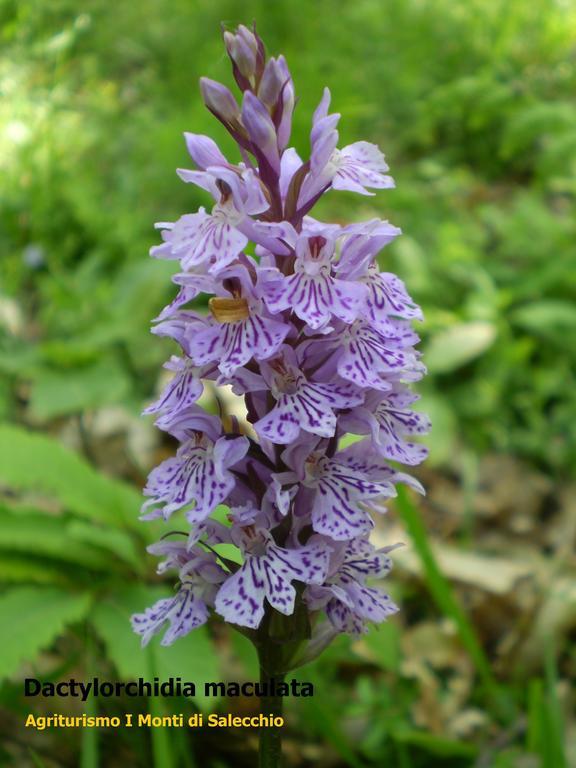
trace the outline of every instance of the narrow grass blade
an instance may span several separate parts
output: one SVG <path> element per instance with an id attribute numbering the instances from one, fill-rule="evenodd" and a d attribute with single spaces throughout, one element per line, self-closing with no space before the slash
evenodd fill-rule
<path id="1" fill-rule="evenodd" d="M 428 537 L 418 510 L 412 502 L 403 488 L 398 487 L 398 495 L 396 505 L 401 518 L 407 529 L 423 567 L 427 585 L 435 601 L 444 614 L 454 622 L 462 642 L 470 656 L 481 679 L 487 691 L 497 693 L 497 685 L 492 672 L 490 664 L 481 646 L 471 623 L 456 598 L 449 582 L 441 571 L 429 542 Z"/>

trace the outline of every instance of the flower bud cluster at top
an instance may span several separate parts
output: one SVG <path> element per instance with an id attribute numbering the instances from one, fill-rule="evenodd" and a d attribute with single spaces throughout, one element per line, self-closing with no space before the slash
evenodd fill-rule
<path id="1" fill-rule="evenodd" d="M 374 144 L 360 141 L 338 149 L 338 114 L 329 112 L 330 94 L 326 88 L 312 119 L 310 158 L 304 162 L 289 144 L 295 99 L 292 79 L 284 57 L 268 58 L 258 33 L 243 26 L 223 34 L 241 99 L 220 83 L 202 78 L 201 89 L 205 104 L 236 141 L 242 161 L 231 163 L 209 136 L 184 134 L 195 170 L 178 169 L 179 178 L 206 191 L 213 197 L 213 207 L 181 216 L 176 222 L 158 224 L 164 242 L 150 251 L 155 258 L 174 260 L 179 293 L 158 317 L 153 333 L 175 339 L 182 351 L 165 364 L 174 375 L 160 396 L 145 412 L 157 414 L 156 424 L 179 441 L 179 450 L 150 473 L 144 492 L 143 519 L 184 515 L 189 527 L 185 538 L 166 537 L 148 549 L 163 558 L 158 572 L 177 571 L 179 590 L 131 619 L 144 644 L 157 632 L 166 629 L 161 643 L 168 644 L 206 622 L 212 612 L 241 627 L 257 631 L 266 616 L 305 617 L 303 635 L 318 647 L 339 632 L 361 633 L 369 622 L 381 622 L 397 610 L 390 597 L 371 584 L 390 570 L 389 549 L 377 549 L 368 541 L 375 519 L 400 482 L 421 490 L 418 482 L 388 462 L 415 465 L 424 459 L 427 451 L 412 438 L 428 431 L 428 418 L 410 408 L 417 398 L 408 388 L 425 370 L 414 347 L 418 340 L 411 323 L 422 315 L 397 275 L 379 271 L 376 256 L 401 230 L 379 218 L 346 226 L 318 221 L 309 214 L 318 199 L 332 189 L 371 195 L 370 190 L 394 187 L 383 155 Z M 198 404 L 205 382 L 228 386 L 246 402 L 247 425 L 206 413 Z M 188 306 L 200 293 L 211 294 L 207 316 Z M 222 555 L 222 544 L 237 546 L 241 556 L 234 562 Z M 229 508 L 226 522 L 218 521 L 211 515 L 220 504 Z M 343 448 L 342 438 L 347 434 L 357 436 Z"/>

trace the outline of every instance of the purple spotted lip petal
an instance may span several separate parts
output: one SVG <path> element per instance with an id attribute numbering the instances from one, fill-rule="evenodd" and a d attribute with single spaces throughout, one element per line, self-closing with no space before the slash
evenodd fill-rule
<path id="1" fill-rule="evenodd" d="M 241 568 L 222 585 L 216 598 L 216 611 L 229 621 L 251 628 L 257 628 L 264 614 L 265 601 L 282 614 L 289 615 L 293 612 L 296 592 L 292 582 L 296 580 L 305 584 L 320 584 L 326 577 L 329 559 L 329 549 L 321 544 L 315 544 L 290 550 L 275 545 L 270 535 L 265 532 L 257 531 L 244 539 L 242 546 L 245 561 Z"/>
<path id="2" fill-rule="evenodd" d="M 348 224 L 319 221 L 312 210 L 323 195 L 341 190 L 366 195 L 395 185 L 379 147 L 363 140 L 339 147 L 339 114 L 330 112 L 330 92 L 326 88 L 312 119 L 309 157 L 301 157 L 289 144 L 296 90 L 284 57 L 268 58 L 256 29 L 241 25 L 223 36 L 239 93 L 235 96 L 227 86 L 202 77 L 201 88 L 205 104 L 229 133 L 238 150 L 225 156 L 211 137 L 186 132 L 185 141 L 195 169 L 177 169 L 179 178 L 212 197 L 212 203 L 194 212 L 183 212 L 175 222 L 159 222 L 161 242 L 150 250 L 153 257 L 173 262 L 178 293 L 158 315 L 152 332 L 181 347 L 164 365 L 172 377 L 145 413 L 155 415 L 155 425 L 178 443 L 177 451 L 149 473 L 141 519 L 171 519 L 164 538 L 149 549 L 161 558 L 158 573 L 177 572 L 180 588 L 131 620 L 144 645 L 158 632 L 167 646 L 213 616 L 256 631 L 269 611 L 290 617 L 297 607 L 324 614 L 303 657 L 317 653 L 336 633 L 362 634 L 370 623 L 382 623 L 398 609 L 376 583 L 391 571 L 390 547 L 377 551 L 369 541 L 375 518 L 401 482 L 422 493 L 420 482 L 387 462 L 411 466 L 422 462 L 427 452 L 417 439 L 429 430 L 429 419 L 412 407 L 417 397 L 409 388 L 425 374 L 412 324 L 423 315 L 398 276 L 380 269 L 388 247 L 402 232 L 380 217 Z"/>

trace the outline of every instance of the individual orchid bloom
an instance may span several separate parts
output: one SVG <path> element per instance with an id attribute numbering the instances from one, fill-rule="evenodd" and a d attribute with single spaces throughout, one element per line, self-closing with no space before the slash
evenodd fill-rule
<path id="1" fill-rule="evenodd" d="M 360 141 L 334 151 L 329 161 L 330 173 L 334 169 L 332 180 L 332 188 L 338 190 L 344 190 L 366 195 L 373 195 L 367 189 L 380 189 L 391 188 L 395 186 L 392 178 L 384 173 L 390 169 L 385 161 L 384 156 L 376 145 L 365 141 Z"/>
<path id="2" fill-rule="evenodd" d="M 368 189 L 381 189 L 394 187 L 394 180 L 386 173 L 389 169 L 382 153 L 376 145 L 365 141 L 356 142 L 341 149 L 337 149 L 338 135 L 336 128 L 340 114 L 327 114 L 331 98 L 329 89 L 325 88 L 320 104 L 314 114 L 311 141 L 310 173 L 302 188 L 300 199 L 301 206 L 329 188 L 354 192 L 364 195 L 373 195 Z"/>
<path id="3" fill-rule="evenodd" d="M 234 283 L 227 297 L 216 297 L 210 300 L 211 319 L 202 327 L 197 325 L 187 341 L 187 351 L 198 366 L 216 362 L 222 374 L 229 376 L 253 359 L 260 361 L 273 356 L 280 348 L 291 329 L 289 325 L 278 319 L 274 319 L 265 313 L 259 285 L 254 286 L 245 267 L 239 267 L 226 273 Z"/>
<path id="4" fill-rule="evenodd" d="M 367 631 L 366 622 L 381 623 L 399 610 L 389 595 L 376 588 L 366 586 L 365 581 L 367 577 L 383 578 L 391 569 L 392 563 L 387 554 L 393 547 L 377 550 L 364 540 L 351 540 L 346 548 L 342 562 L 337 570 L 329 576 L 324 586 L 311 586 L 306 589 L 304 598 L 311 610 L 324 609 L 329 621 L 338 631 L 354 635 L 359 635 Z"/>
<path id="5" fill-rule="evenodd" d="M 297 581 L 304 584 L 321 584 L 326 576 L 329 560 L 329 550 L 324 542 L 313 542 L 296 549 L 285 549 L 277 545 L 267 530 L 248 527 L 240 529 L 239 542 L 244 558 L 243 566 L 225 581 L 218 591 L 215 602 L 216 611 L 229 622 L 254 629 L 258 628 L 264 615 L 266 601 L 276 610 L 285 615 L 293 614 L 296 590 L 292 582 Z"/>
<path id="6" fill-rule="evenodd" d="M 202 597 L 204 585 L 197 576 L 191 575 L 187 580 L 183 581 L 179 589 L 174 597 L 161 599 L 143 613 L 133 615 L 131 621 L 133 630 L 142 637 L 142 645 L 146 646 L 154 635 L 161 631 L 168 621 L 169 627 L 161 641 L 161 645 L 168 646 L 194 629 L 206 623 L 209 617 L 209 609 Z"/>
<path id="7" fill-rule="evenodd" d="M 340 254 L 336 267 L 339 277 L 349 280 L 355 280 L 364 281 L 377 254 L 387 245 L 401 234 L 401 230 L 388 222 L 377 219 L 350 225 L 341 229 L 342 243 Z"/>
<path id="8" fill-rule="evenodd" d="M 162 412 L 172 416 L 186 409 L 197 401 L 203 392 L 202 378 L 208 374 L 207 367 L 196 367 L 190 358 L 173 356 L 164 365 L 165 369 L 173 372 L 174 376 L 170 380 L 157 400 L 145 409 L 143 413 L 148 414 Z"/>
<path id="9" fill-rule="evenodd" d="M 202 206 L 196 214 L 185 214 L 173 224 L 165 223 L 159 225 L 162 229 L 163 245 L 152 247 L 151 255 L 158 258 L 179 259 L 183 271 L 192 271 L 204 266 L 212 273 L 216 273 L 234 261 L 248 242 L 248 236 L 238 228 L 251 216 L 265 211 L 269 205 L 263 193 L 260 183 L 251 170 L 238 171 L 217 167 L 202 171 L 179 170 L 180 177 L 185 181 L 195 183 L 210 192 L 217 201 L 209 214 Z"/>
<path id="10" fill-rule="evenodd" d="M 322 453 L 314 452 L 308 456 L 305 462 L 305 477 L 301 485 L 316 490 L 310 513 L 313 528 L 317 532 L 328 536 L 338 541 L 346 540 L 369 534 L 374 524 L 363 503 L 369 500 L 390 498 L 396 495 L 393 483 L 384 476 L 379 465 L 375 466 L 345 453 L 337 454 L 331 459 Z"/>
<path id="11" fill-rule="evenodd" d="M 342 336 L 342 353 L 338 360 L 337 369 L 340 376 L 360 387 L 377 389 L 385 391 L 391 389 L 391 381 L 408 369 L 417 366 L 417 360 L 411 345 L 419 339 L 409 327 L 404 328 L 388 323 L 384 332 L 365 321 L 359 320 L 345 330 Z"/>
<path id="12" fill-rule="evenodd" d="M 231 263 L 248 243 L 248 238 L 236 228 L 245 215 L 235 209 L 231 200 L 222 203 L 217 203 L 209 215 L 203 207 L 196 214 L 185 214 L 173 224 L 169 225 L 163 233 L 164 243 L 151 249 L 152 256 L 163 258 L 179 258 L 183 270 L 193 269 L 207 264 L 212 272 L 216 272 Z"/>
<path id="13" fill-rule="evenodd" d="M 225 580 L 227 574 L 218 562 L 215 554 L 196 545 L 202 537 L 212 543 L 221 543 L 221 541 L 230 541 L 229 535 L 223 535 L 222 531 L 229 531 L 225 527 L 213 520 L 207 520 L 194 527 L 200 532 L 193 542 L 190 537 L 186 540 L 180 539 L 165 538 L 148 546 L 147 550 L 150 554 L 166 558 L 158 564 L 157 573 L 165 573 L 171 570 L 177 571 L 181 578 L 192 572 L 198 573 L 203 580 L 211 584 L 218 584 Z"/>
<path id="14" fill-rule="evenodd" d="M 204 433 L 196 432 L 180 446 L 175 456 L 164 461 L 150 473 L 144 492 L 149 498 L 142 507 L 143 519 L 150 519 L 161 516 L 166 519 L 175 511 L 194 503 L 194 507 L 186 513 L 187 519 L 193 523 L 202 521 L 221 503 L 225 500 L 235 485 L 235 477 L 230 470 L 246 453 L 250 444 L 246 437 L 220 437 L 214 442 Z M 151 506 L 153 511 L 147 511 Z"/>
<path id="15" fill-rule="evenodd" d="M 370 434 L 375 448 L 383 457 L 409 465 L 419 464 L 427 457 L 428 451 L 423 445 L 405 440 L 406 436 L 426 434 L 430 428 L 430 421 L 426 415 L 410 409 L 409 406 L 418 398 L 405 388 L 396 387 L 388 393 L 376 392 L 369 393 L 363 405 L 352 409 L 342 417 L 341 426 L 347 431 L 357 434 Z"/>
<path id="16" fill-rule="evenodd" d="M 296 258 L 294 265 L 294 273 L 286 278 L 282 276 L 267 283 L 264 294 L 266 303 L 270 311 L 275 314 L 290 308 L 311 328 L 315 330 L 327 325 L 334 316 L 347 323 L 352 323 L 359 315 L 366 301 L 368 289 L 360 283 L 339 279 L 332 274 L 332 264 L 335 252 L 335 241 L 321 235 L 299 237 L 295 245 Z"/>
<path id="17" fill-rule="evenodd" d="M 162 631 L 168 622 L 168 627 L 161 641 L 161 646 L 168 646 L 194 629 L 206 623 L 209 616 L 209 605 L 213 605 L 218 585 L 226 579 L 226 572 L 217 564 L 214 555 L 197 549 L 191 552 L 181 545 L 176 549 L 172 544 L 172 552 L 168 551 L 171 545 L 167 547 L 157 547 L 158 554 L 169 554 L 169 567 L 180 567 L 180 586 L 174 597 L 161 599 L 142 613 L 133 615 L 131 621 L 134 631 L 142 637 L 142 646 L 146 646 L 154 635 Z"/>
<path id="18" fill-rule="evenodd" d="M 420 308 L 416 305 L 407 292 L 404 284 L 395 274 L 384 272 L 379 272 L 377 265 L 373 263 L 369 267 L 367 275 L 363 280 L 368 289 L 368 295 L 366 307 L 367 315 L 374 326 L 382 326 L 388 322 L 388 318 L 395 317 L 407 320 L 422 320 L 423 316 Z"/>
<path id="19" fill-rule="evenodd" d="M 285 347 L 282 354 L 262 366 L 264 375 L 276 404 L 266 415 L 253 425 L 259 436 L 278 444 L 289 444 L 298 437 L 300 430 L 324 437 L 330 437 L 335 434 L 337 421 L 336 410 L 352 407 L 362 402 L 363 396 L 346 382 L 336 382 L 325 383 L 308 380 L 304 374 L 296 365 L 295 359 L 290 349 Z"/>

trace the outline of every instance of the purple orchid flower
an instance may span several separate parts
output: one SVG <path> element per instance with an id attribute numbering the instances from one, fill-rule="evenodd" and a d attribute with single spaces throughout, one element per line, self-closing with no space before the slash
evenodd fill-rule
<path id="1" fill-rule="evenodd" d="M 391 569 L 392 563 L 387 554 L 395 546 L 376 551 L 365 539 L 359 539 L 348 542 L 338 568 L 331 573 L 323 586 L 309 586 L 304 593 L 304 599 L 311 610 L 324 609 L 328 619 L 337 631 L 357 635 L 367 632 L 367 622 L 380 623 L 399 610 L 389 596 L 376 588 L 366 586 L 366 579 L 370 577 L 382 579 Z"/>
<path id="2" fill-rule="evenodd" d="M 148 548 L 153 554 L 168 555 L 159 572 L 175 568 L 179 569 L 180 585 L 174 597 L 161 599 L 143 613 L 132 616 L 132 626 L 135 632 L 142 636 L 142 646 L 147 645 L 154 634 L 160 632 L 169 623 L 160 645 L 167 646 L 194 629 L 206 623 L 210 614 L 208 605 L 213 605 L 219 584 L 225 580 L 227 574 L 218 564 L 214 555 L 197 548 L 190 552 L 184 543 L 161 542 Z"/>
<path id="3" fill-rule="evenodd" d="M 173 421 L 161 426 L 177 435 L 183 441 L 175 457 L 167 459 L 150 473 L 144 492 L 149 498 L 142 506 L 143 519 L 151 519 L 161 516 L 166 519 L 175 511 L 194 503 L 194 508 L 186 513 L 189 522 L 202 522 L 218 505 L 223 502 L 234 488 L 235 478 L 230 469 L 244 457 L 249 447 L 249 440 L 244 436 L 230 437 L 225 435 L 216 439 L 205 431 L 199 431 L 203 421 L 193 413 L 183 424 L 176 425 Z"/>
<path id="4" fill-rule="evenodd" d="M 349 323 L 353 322 L 360 314 L 367 300 L 368 291 L 361 283 L 339 279 L 333 275 L 333 260 L 335 253 L 335 240 L 320 235 L 303 236 L 297 239 L 295 246 L 296 255 L 293 275 L 270 280 L 265 289 L 265 300 L 269 310 L 275 314 L 290 308 L 312 329 L 316 330 L 327 325 L 333 316 Z"/>
<path id="5" fill-rule="evenodd" d="M 263 618 L 265 600 L 276 610 L 286 615 L 293 614 L 296 592 L 292 582 L 296 580 L 304 584 L 321 584 L 326 577 L 329 559 L 329 550 L 323 542 L 313 543 L 291 550 L 278 546 L 268 531 L 247 526 L 242 529 L 239 544 L 245 560 L 241 568 L 222 585 L 216 597 L 216 611 L 227 620 L 246 627 L 257 628 Z"/>

